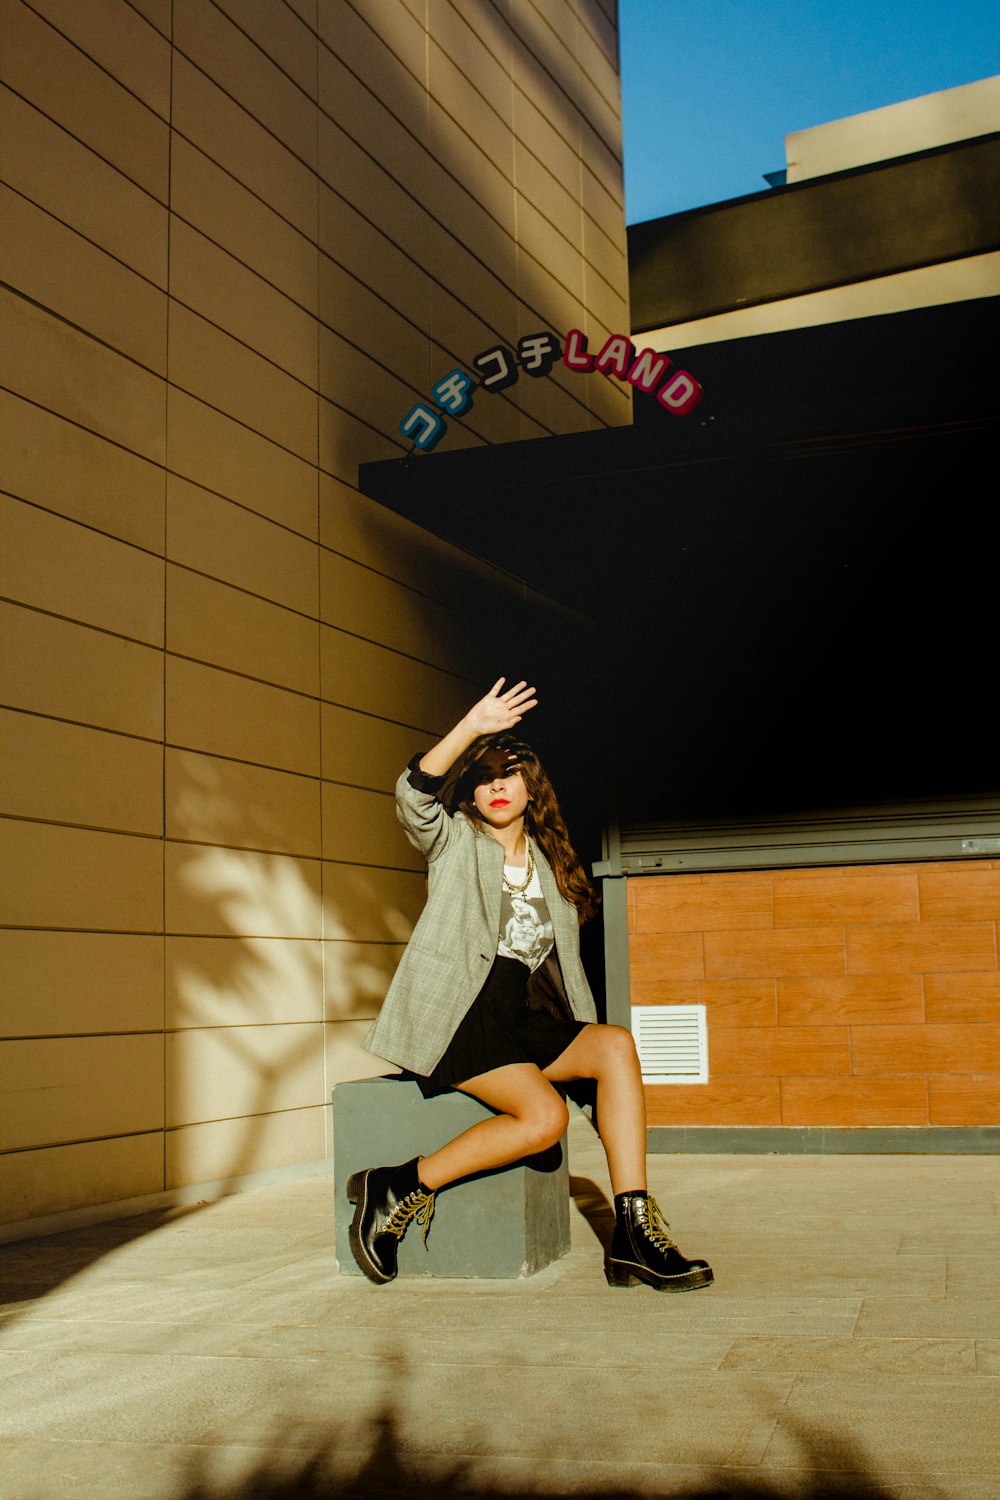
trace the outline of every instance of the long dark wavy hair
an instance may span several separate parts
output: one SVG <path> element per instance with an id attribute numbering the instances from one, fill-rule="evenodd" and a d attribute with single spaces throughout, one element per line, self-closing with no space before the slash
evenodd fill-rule
<path id="1" fill-rule="evenodd" d="M 495 750 L 510 756 L 510 769 L 520 771 L 528 794 L 528 801 L 524 816 L 526 833 L 537 843 L 552 871 L 560 892 L 569 903 L 576 907 L 581 924 L 596 913 L 600 898 L 572 845 L 553 787 L 533 747 L 510 731 L 478 738 L 458 761 L 454 782 L 447 800 L 451 812 L 461 810 L 477 829 L 483 828 L 483 821 L 475 804 L 474 794 L 478 779 L 477 765 L 484 755 Z"/>

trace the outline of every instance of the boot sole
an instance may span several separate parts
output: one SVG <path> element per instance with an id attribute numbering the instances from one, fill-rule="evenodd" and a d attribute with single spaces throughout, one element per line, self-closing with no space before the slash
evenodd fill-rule
<path id="1" fill-rule="evenodd" d="M 713 1284 L 714 1276 L 711 1270 L 691 1272 L 672 1278 L 661 1277 L 652 1272 L 646 1272 L 635 1267 L 628 1267 L 615 1263 L 610 1263 L 606 1268 L 606 1277 L 609 1287 L 617 1289 L 630 1288 L 643 1283 L 658 1291 L 673 1292 L 683 1292 L 700 1289 Z"/>
<path id="2" fill-rule="evenodd" d="M 357 1264 L 367 1279 L 378 1285 L 386 1284 L 394 1278 L 386 1275 L 371 1261 L 362 1243 L 358 1228 L 358 1224 L 365 1211 L 368 1170 L 350 1175 L 347 1183 L 346 1195 L 350 1203 L 357 1205 L 348 1233 L 350 1249 Z"/>

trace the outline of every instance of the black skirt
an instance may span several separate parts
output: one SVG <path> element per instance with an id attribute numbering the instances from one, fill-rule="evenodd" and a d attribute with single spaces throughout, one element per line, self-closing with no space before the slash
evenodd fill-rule
<path id="1" fill-rule="evenodd" d="M 429 1075 L 413 1075 L 425 1097 L 434 1097 L 469 1079 L 503 1066 L 529 1062 L 544 1070 L 574 1041 L 586 1023 L 529 1005 L 527 995 L 531 971 L 519 960 L 497 956 L 482 988 L 454 1034 L 440 1061 Z"/>

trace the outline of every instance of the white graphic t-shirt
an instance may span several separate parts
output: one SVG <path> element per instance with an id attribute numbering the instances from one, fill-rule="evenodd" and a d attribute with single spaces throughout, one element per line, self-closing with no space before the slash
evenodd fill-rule
<path id="1" fill-rule="evenodd" d="M 546 902 L 543 896 L 536 865 L 529 884 L 524 891 L 512 895 L 504 885 L 502 895 L 498 955 L 524 962 L 534 972 L 554 947 L 554 933 Z M 519 886 L 525 881 L 526 868 L 504 865 L 504 876 L 507 884 Z"/>

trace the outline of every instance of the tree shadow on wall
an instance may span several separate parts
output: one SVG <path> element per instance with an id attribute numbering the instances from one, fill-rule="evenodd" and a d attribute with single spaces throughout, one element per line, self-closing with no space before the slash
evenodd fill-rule
<path id="1" fill-rule="evenodd" d="M 167 990 L 168 1066 L 166 1108 L 170 1160 L 176 1181 L 212 1181 L 214 1198 L 232 1190 L 241 1176 L 258 1169 L 274 1127 L 291 1129 L 300 1117 L 293 1160 L 315 1160 L 329 1154 L 330 1143 L 315 1110 L 329 1107 L 323 1084 L 333 1050 L 372 1021 L 423 901 L 424 879 L 400 833 L 396 886 L 407 885 L 408 909 L 387 902 L 374 871 L 321 858 L 294 827 L 286 827 L 240 766 L 219 769 L 196 755 L 179 757 L 173 811 L 187 841 L 173 873 L 178 925 L 199 937 L 168 941 Z M 218 1132 L 218 1145 L 208 1152 L 200 1137 L 204 1124 Z M 383 796 L 385 825 L 395 833 L 391 796 Z M 214 1080 L 211 1101 L 205 1096 L 207 1075 Z"/>
<path id="2" fill-rule="evenodd" d="M 661 1483 L 639 1489 L 625 1485 L 620 1487 L 566 1488 L 546 1483 L 544 1475 L 548 1454 L 538 1452 L 539 1481 L 503 1486 L 474 1477 L 481 1457 L 465 1457 L 444 1463 L 408 1454 L 394 1408 L 387 1402 L 372 1423 L 372 1441 L 368 1453 L 351 1463 L 333 1439 L 319 1451 L 265 1464 L 236 1483 L 218 1486 L 206 1477 L 194 1476 L 178 1500 L 366 1500 L 417 1493 L 445 1500 L 524 1500 L 541 1495 L 556 1500 L 572 1495 L 577 1500 L 713 1500 L 785 1500 L 808 1496 L 812 1500 L 892 1500 L 892 1494 L 869 1471 L 871 1467 L 862 1449 L 848 1441 L 784 1421 L 785 1428 L 799 1448 L 797 1462 L 778 1478 L 754 1476 L 753 1471 L 707 1467 L 705 1483 L 672 1482 L 668 1471 Z"/>
<path id="3" fill-rule="evenodd" d="M 290 852 L 287 831 L 237 765 L 220 770 L 201 757 L 178 752 L 172 812 L 186 839 L 177 843 L 173 896 L 186 937 L 167 936 L 165 1114 L 167 1141 L 166 1189 L 190 1188 L 200 1199 L 0 1245 L 0 1327 L 27 1313 L 39 1300 L 136 1240 L 239 1190 L 246 1176 L 273 1164 L 275 1132 L 298 1129 L 290 1162 L 322 1161 L 330 1152 L 325 1081 L 346 1033 L 349 1042 L 373 1020 L 423 899 L 424 871 L 412 871 L 413 896 L 408 910 L 386 902 L 371 871 Z M 219 1140 L 206 1146 L 204 1137 L 215 1131 Z M 387 824 L 393 800 L 385 796 Z M 373 1058 L 370 1072 L 384 1067 Z"/>

